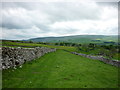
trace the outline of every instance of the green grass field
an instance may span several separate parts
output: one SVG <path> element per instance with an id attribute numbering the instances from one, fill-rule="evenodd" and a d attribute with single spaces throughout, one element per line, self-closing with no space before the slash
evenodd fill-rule
<path id="1" fill-rule="evenodd" d="M 80 50 L 76 50 L 76 52 L 85 54 L 97 56 L 99 55 L 96 55 L 100 52 L 101 48 L 97 48 L 93 50 L 91 50 L 87 52 Z M 115 53 L 112 59 L 115 60 L 120 60 L 120 53 Z M 106 58 L 108 58 L 107 56 Z M 108 50 L 108 52 L 109 52 L 109 51 Z M 105 57 L 105 56 L 104 55 L 104 57 Z"/>
<path id="2" fill-rule="evenodd" d="M 14 42 L 4 41 L 3 43 L 2 41 L 2 46 L 0 47 L 17 47 L 26 46 L 25 48 L 27 47 L 28 48 L 27 46 L 31 46 L 39 47 L 43 47 L 54 48 L 67 50 L 73 52 L 71 51 L 76 51 L 76 48 L 75 47 L 65 46 L 57 46 L 47 45 L 34 43 L 18 43 Z M 8 46 L 10 45 L 17 45 L 15 46 Z"/>
<path id="3" fill-rule="evenodd" d="M 17 67 L 17 69 L 13 69 L 3 70 L 3 88 L 117 88 L 118 86 L 118 68 L 104 63 L 99 61 L 90 59 L 80 56 L 78 56 L 62 50 L 58 50 L 55 52 L 49 53 L 45 55 L 40 58 L 30 62 L 27 62 L 25 65 L 24 63 L 22 68 Z"/>

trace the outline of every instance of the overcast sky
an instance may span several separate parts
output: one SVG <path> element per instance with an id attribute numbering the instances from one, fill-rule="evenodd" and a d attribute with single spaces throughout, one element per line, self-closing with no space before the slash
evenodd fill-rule
<path id="1" fill-rule="evenodd" d="M 118 33 L 118 4 L 116 3 L 109 2 L 99 3 L 93 2 L 89 3 L 85 2 L 13 2 L 3 2 L 5 3 L 0 3 L 2 6 L 0 9 L 2 17 L 1 19 L 0 17 L 0 29 L 2 29 L 2 38 L 5 39 L 26 39 L 38 37 L 60 36 L 77 35 L 117 35 Z"/>

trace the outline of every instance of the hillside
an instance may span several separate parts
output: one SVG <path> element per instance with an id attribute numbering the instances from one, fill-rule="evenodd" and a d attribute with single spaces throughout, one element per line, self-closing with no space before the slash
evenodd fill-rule
<path id="1" fill-rule="evenodd" d="M 44 37 L 34 38 L 28 39 L 34 42 L 50 42 L 54 43 L 59 42 L 65 42 L 80 43 L 92 43 L 90 42 L 94 43 L 98 43 L 109 42 L 118 42 L 118 36 L 116 35 L 111 35 L 107 36 L 103 35 L 77 35 L 73 36 L 69 36 L 57 37 Z"/>

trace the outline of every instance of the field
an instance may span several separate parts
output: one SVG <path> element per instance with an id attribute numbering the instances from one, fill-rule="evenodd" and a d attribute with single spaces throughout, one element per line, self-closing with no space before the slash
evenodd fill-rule
<path id="1" fill-rule="evenodd" d="M 43 56 L 42 57 L 30 62 L 27 62 L 21 66 L 17 66 L 16 68 L 18 69 L 11 68 L 7 70 L 3 70 L 2 73 L 3 88 L 118 88 L 118 68 L 114 66 L 106 64 L 97 60 L 94 60 L 72 54 L 70 52 L 76 51 L 78 51 L 79 50 L 75 47 L 69 46 L 60 46 L 48 45 L 33 43 L 27 43 L 15 42 L 5 41 L 3 42 L 2 43 L 3 47 L 21 47 L 25 48 L 42 47 L 57 48 L 57 51 L 55 52 L 49 53 Z M 69 52 L 66 51 L 71 51 Z"/>
<path id="2" fill-rule="evenodd" d="M 117 0 L 110 0 L 113 2 L 106 2 L 95 0 L 88 0 L 88 2 L 85 0 L 78 1 L 80 0 L 57 0 L 53 1 L 45 0 L 36 0 L 31 0 L 29 2 L 14 0 L 10 2 L 12 0 L 1 0 L 0 3 L 1 9 L 0 15 L 2 16 L 0 20 L 1 37 L 0 38 L 0 74 L 0 78 L 2 76 L 0 84 L 3 90 L 6 89 L 50 89 L 48 88 L 55 89 L 72 89 L 76 88 L 85 89 L 92 89 L 96 88 L 100 89 L 113 89 L 120 90 L 120 82 L 119 78 L 120 74 L 120 42 L 119 38 L 120 38 L 118 19 L 120 8 L 120 1 L 118 4 Z"/>
<path id="3" fill-rule="evenodd" d="M 71 54 L 68 52 L 61 50 L 57 50 L 57 52 L 50 53 L 34 61 L 24 64 L 22 68 L 17 67 L 17 69 L 13 69 L 5 70 L 3 72 L 3 88 L 117 88 L 118 82 L 118 70 L 116 67 L 109 65 L 105 64 L 102 62 L 95 60 L 88 59 L 83 57 Z"/>
<path id="4" fill-rule="evenodd" d="M 120 60 L 120 53 L 118 53 L 117 48 L 116 50 L 114 45 L 112 50 L 112 48 L 108 49 L 110 48 L 106 49 L 100 46 L 94 47 L 96 48 L 92 48 L 85 46 L 87 47 L 79 47 L 77 51 L 76 52 L 80 53 L 84 53 L 85 54 L 97 56 L 101 55 L 109 59 L 116 60 Z M 107 47 L 109 47 L 108 45 Z"/>
<path id="5" fill-rule="evenodd" d="M 70 51 L 76 51 L 76 48 L 75 47 L 63 46 L 59 46 L 47 45 L 34 43 L 18 43 L 9 41 L 6 41 L 2 42 L 2 44 L 3 48 L 4 46 L 7 47 L 7 46 L 10 47 L 21 47 L 22 46 L 26 48 L 37 47 L 46 47 L 51 48 L 64 49 Z"/>

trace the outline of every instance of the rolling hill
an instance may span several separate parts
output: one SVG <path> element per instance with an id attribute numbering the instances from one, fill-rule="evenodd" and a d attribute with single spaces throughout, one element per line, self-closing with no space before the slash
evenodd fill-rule
<path id="1" fill-rule="evenodd" d="M 111 42 L 118 42 L 118 36 L 116 35 L 108 35 L 110 36 L 106 35 L 77 35 L 73 36 L 69 36 L 55 37 L 41 37 L 28 39 L 34 42 L 49 42 L 53 43 L 60 42 L 65 42 L 80 43 L 91 43 L 89 42 L 96 43 Z"/>

